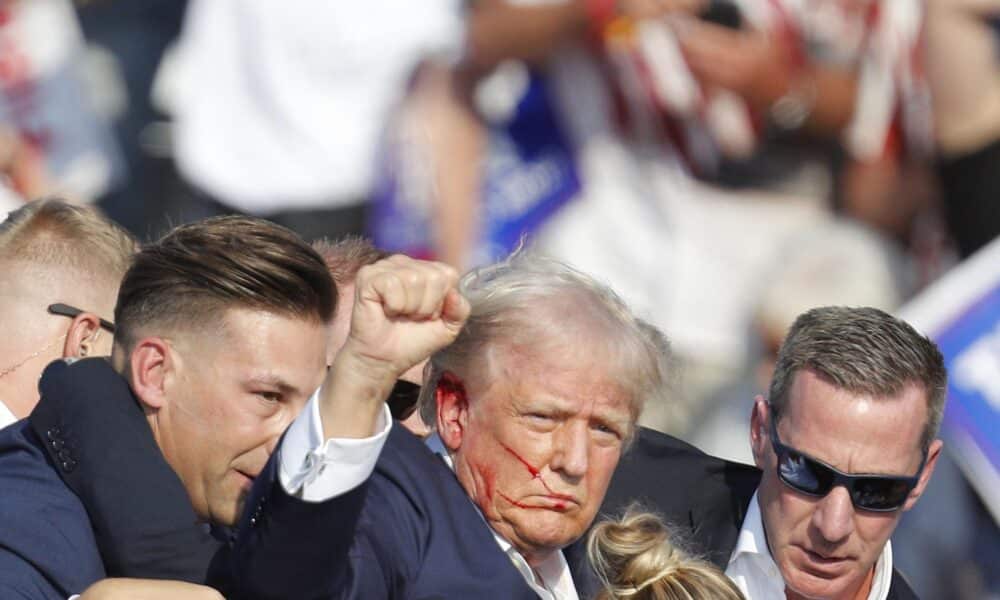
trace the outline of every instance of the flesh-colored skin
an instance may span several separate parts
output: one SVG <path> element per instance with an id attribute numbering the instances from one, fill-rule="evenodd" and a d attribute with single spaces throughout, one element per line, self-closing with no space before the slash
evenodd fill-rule
<path id="1" fill-rule="evenodd" d="M 131 354 L 132 386 L 146 408 L 147 418 L 164 456 L 185 485 L 197 515 L 211 522 L 234 526 L 254 478 L 262 470 L 280 437 L 322 381 L 325 371 L 327 332 L 322 322 L 289 318 L 258 310 L 234 309 L 227 312 L 222 335 L 200 335 L 196 332 L 182 332 L 171 338 L 148 338 L 140 340 Z"/>
<path id="2" fill-rule="evenodd" d="M 447 375 L 437 391 L 439 435 L 452 453 L 457 476 L 492 528 L 519 550 L 529 563 L 535 566 L 582 535 L 594 519 L 633 423 L 629 398 L 600 371 L 577 352 L 570 351 L 539 357 L 508 357 L 498 359 L 506 368 L 488 385 Z"/>
<path id="3" fill-rule="evenodd" d="M 885 513 L 854 509 L 846 488 L 837 487 L 821 499 L 799 493 L 782 483 L 776 474 L 776 458 L 769 439 L 769 405 L 759 396 L 755 403 L 751 427 L 751 442 L 757 465 L 764 471 L 757 496 L 771 553 L 785 580 L 788 598 L 820 598 L 839 599 L 866 598 L 870 588 L 875 563 L 903 513 L 914 505 L 928 483 L 941 448 L 940 440 L 933 441 L 919 481 L 901 510 Z M 921 458 L 919 440 L 928 415 L 923 389 L 910 385 L 894 398 L 876 398 L 855 395 L 839 389 L 808 370 L 798 372 L 789 393 L 789 404 L 777 423 L 780 441 L 846 473 L 916 474 Z"/>

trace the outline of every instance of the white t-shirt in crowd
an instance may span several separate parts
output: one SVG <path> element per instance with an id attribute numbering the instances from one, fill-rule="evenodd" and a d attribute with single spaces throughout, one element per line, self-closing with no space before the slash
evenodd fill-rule
<path id="1" fill-rule="evenodd" d="M 181 172 L 190 182 L 232 207 L 251 214 L 265 214 L 281 210 L 347 206 L 358 203 L 369 194 L 375 171 L 378 140 L 392 107 L 401 98 L 414 67 L 427 55 L 456 52 L 464 40 L 459 0 L 367 0 L 363 2 L 331 2 L 327 0 L 195 0 L 190 4 L 173 66 L 175 99 L 175 154 Z"/>

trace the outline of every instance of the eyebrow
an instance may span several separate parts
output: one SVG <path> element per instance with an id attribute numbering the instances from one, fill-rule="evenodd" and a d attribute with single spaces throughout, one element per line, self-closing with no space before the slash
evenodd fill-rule
<path id="1" fill-rule="evenodd" d="M 277 388 L 284 393 L 297 392 L 297 387 L 289 383 L 279 376 L 272 373 L 253 375 L 245 381 L 249 384 L 254 384 L 270 386 Z"/>

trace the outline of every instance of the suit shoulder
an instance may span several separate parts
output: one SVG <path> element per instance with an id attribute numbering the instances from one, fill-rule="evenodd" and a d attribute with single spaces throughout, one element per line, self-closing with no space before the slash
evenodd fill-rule
<path id="1" fill-rule="evenodd" d="M 636 442 L 621 459 L 609 489 L 609 497 L 620 506 L 632 499 L 639 499 L 656 490 L 669 491 L 669 497 L 676 503 L 690 504 L 694 495 L 702 497 L 720 494 L 727 497 L 733 495 L 750 497 L 759 480 L 760 472 L 753 466 L 721 459 L 710 455 L 690 444 L 670 435 L 641 426 Z M 670 486 L 665 486 L 661 483 L 670 481 Z M 654 486 L 650 482 L 660 482 Z"/>
<path id="2" fill-rule="evenodd" d="M 913 590 L 903 575 L 898 570 L 893 569 L 889 593 L 886 600 L 919 600 L 918 596 Z"/>
<path id="3" fill-rule="evenodd" d="M 33 571 L 66 592 L 63 597 L 78 593 L 105 574 L 87 513 L 79 499 L 65 486 L 25 420 L 0 431 L 0 523 L 0 545 L 21 562 L 6 561 L 3 583 L 20 578 L 35 579 L 31 573 L 18 573 L 12 563 Z"/>

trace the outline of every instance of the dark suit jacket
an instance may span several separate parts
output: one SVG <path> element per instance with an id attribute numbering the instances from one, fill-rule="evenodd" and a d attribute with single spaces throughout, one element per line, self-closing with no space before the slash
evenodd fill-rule
<path id="1" fill-rule="evenodd" d="M 94 536 L 89 524 L 86 511 L 79 499 L 66 488 L 42 449 L 42 444 L 26 421 L 22 420 L 0 431 L 0 598 L 7 600 L 65 600 L 105 576 Z"/>
<path id="2" fill-rule="evenodd" d="M 104 359 L 87 359 L 70 365 L 60 360 L 47 367 L 40 382 L 41 400 L 29 418 L 20 425 L 23 432 L 16 444 L 0 449 L 0 498 L 6 498 L 9 485 L 20 486 L 27 480 L 41 479 L 49 484 L 51 496 L 67 504 L 82 506 L 82 510 L 61 513 L 57 528 L 86 529 L 107 576 L 157 578 L 204 582 L 210 559 L 220 545 L 199 525 L 183 485 L 161 455 L 147 423 L 125 380 L 116 374 Z M 52 551 L 49 557 L 63 568 L 52 572 L 45 563 L 32 563 L 37 576 L 50 580 L 57 589 L 67 588 L 77 580 L 64 571 L 80 561 L 73 552 L 66 549 Z M 52 526 L 36 518 L 24 520 L 25 527 L 41 529 Z M 17 472 L 6 467 L 17 457 L 24 463 Z"/>
<path id="3" fill-rule="evenodd" d="M 757 488 L 761 473 L 753 466 L 727 461 L 711 456 L 684 442 L 662 433 L 642 427 L 634 446 L 622 460 L 613 477 L 601 511 L 603 515 L 619 516 L 632 501 L 639 500 L 645 508 L 661 515 L 681 537 L 680 545 L 694 554 L 703 556 L 724 570 L 727 566 L 752 497 Z M 598 587 L 585 556 L 585 538 L 568 550 L 581 598 L 591 597 Z M 888 600 L 915 600 L 916 596 L 901 575 L 894 570 Z"/>
<path id="4" fill-rule="evenodd" d="M 353 598 L 369 600 L 392 598 L 423 599 L 499 600 L 538 599 L 507 556 L 501 551 L 486 523 L 446 463 L 398 423 L 392 429 L 371 477 L 359 487 L 327 502 L 308 503 L 286 495 L 277 477 L 275 456 L 255 483 L 250 504 L 253 508 L 241 525 L 228 573 L 221 574 L 224 581 L 215 581 L 230 600 L 274 598 Z"/>

